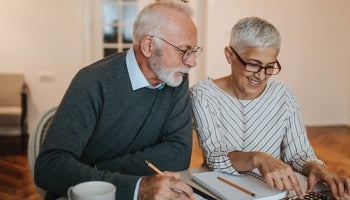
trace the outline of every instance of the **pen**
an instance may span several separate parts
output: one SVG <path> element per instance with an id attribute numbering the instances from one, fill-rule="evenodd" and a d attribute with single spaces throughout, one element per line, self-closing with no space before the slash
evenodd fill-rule
<path id="1" fill-rule="evenodd" d="M 251 196 L 256 197 L 256 194 L 251 192 L 248 190 L 240 186 L 233 183 L 228 180 L 221 177 L 217 177 L 219 180 L 239 190 Z"/>
<path id="2" fill-rule="evenodd" d="M 147 160 L 145 160 L 145 162 L 148 166 L 149 167 L 153 170 L 158 174 L 162 175 L 166 175 L 155 166 Z M 177 191 L 176 189 L 176 192 L 179 192 L 184 194 L 188 196 L 187 194 L 182 191 Z M 190 196 L 188 197 L 192 200 L 195 200 L 194 197 Z"/>

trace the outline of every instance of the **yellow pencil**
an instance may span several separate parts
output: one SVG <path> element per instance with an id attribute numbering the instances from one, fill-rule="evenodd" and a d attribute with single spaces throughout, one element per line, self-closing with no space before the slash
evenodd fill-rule
<path id="1" fill-rule="evenodd" d="M 145 163 L 153 170 L 158 174 L 162 175 L 166 175 L 161 171 L 155 166 L 147 160 L 145 160 Z M 190 196 L 189 198 L 192 200 L 195 200 L 194 197 Z M 182 191 L 175 191 L 177 192 L 184 193 L 186 196 L 187 194 Z"/>
<path id="2" fill-rule="evenodd" d="M 146 164 L 153 170 L 157 173 L 161 175 L 163 175 L 165 174 L 161 171 L 151 163 L 147 160 L 145 160 Z"/>
<path id="3" fill-rule="evenodd" d="M 251 192 L 248 190 L 240 186 L 233 183 L 228 180 L 221 177 L 217 177 L 218 179 L 227 184 L 247 194 L 251 196 L 256 197 L 256 194 L 252 192 Z"/>

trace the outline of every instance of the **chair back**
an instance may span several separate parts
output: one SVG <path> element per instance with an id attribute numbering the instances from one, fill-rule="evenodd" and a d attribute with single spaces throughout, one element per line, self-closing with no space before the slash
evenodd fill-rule
<path id="1" fill-rule="evenodd" d="M 2 107 L 6 106 L 7 107 L 20 107 L 21 105 L 21 95 L 23 88 L 25 84 L 24 79 L 24 75 L 22 74 L 8 74 L 0 73 L 0 106 Z"/>
<path id="2" fill-rule="evenodd" d="M 45 138 L 48 129 L 51 123 L 57 108 L 58 107 L 54 107 L 44 113 L 39 117 L 37 122 L 33 129 L 33 130 L 30 135 L 29 133 L 28 150 L 28 159 L 29 163 L 30 171 L 34 179 L 34 167 L 35 161 L 39 153 Z M 38 191 L 43 199 L 46 193 L 46 191 L 37 186 Z"/>
<path id="3" fill-rule="evenodd" d="M 19 73 L 0 73 L 0 136 L 15 136 L 20 135 L 21 137 L 22 150 L 25 151 L 26 137 L 28 133 L 27 128 L 27 101 L 29 90 L 25 82 L 25 78 L 23 74 Z"/>

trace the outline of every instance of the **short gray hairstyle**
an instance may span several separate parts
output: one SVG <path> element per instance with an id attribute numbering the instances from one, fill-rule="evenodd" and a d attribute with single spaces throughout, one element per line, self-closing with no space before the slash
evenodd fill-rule
<path id="1" fill-rule="evenodd" d="M 164 9 L 170 9 L 175 10 L 189 17 L 193 18 L 193 10 L 185 3 L 181 1 L 177 0 L 163 0 L 158 2 L 147 5 L 138 15 L 135 21 L 133 28 L 133 43 L 138 44 L 143 37 L 147 35 L 160 35 L 165 28 L 171 28 L 167 26 L 169 20 L 164 11 Z"/>
<path id="2" fill-rule="evenodd" d="M 230 44 L 238 53 L 249 47 L 275 47 L 280 49 L 281 45 L 281 38 L 280 34 L 276 28 L 272 24 L 265 20 L 257 17 L 250 17 L 244 18 L 239 20 L 233 27 L 231 33 Z"/>

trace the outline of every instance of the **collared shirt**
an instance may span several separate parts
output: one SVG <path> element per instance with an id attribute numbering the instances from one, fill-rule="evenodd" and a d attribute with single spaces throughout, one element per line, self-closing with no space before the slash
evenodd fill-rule
<path id="1" fill-rule="evenodd" d="M 160 83 L 154 87 L 151 85 L 149 83 L 141 71 L 136 59 L 133 48 L 130 48 L 127 53 L 126 58 L 126 60 L 127 68 L 131 83 L 133 90 L 135 90 L 146 87 L 152 89 L 160 89 L 164 88 L 165 84 L 164 83 Z"/>
<path id="2" fill-rule="evenodd" d="M 126 55 L 126 60 L 127 68 L 129 76 L 133 90 L 135 90 L 146 87 L 152 89 L 157 89 L 161 90 L 165 85 L 164 83 L 160 83 L 154 87 L 151 85 L 149 83 L 141 71 L 137 62 L 136 59 L 133 48 L 131 47 L 128 51 Z M 137 200 L 138 192 L 140 183 L 142 179 L 143 178 L 140 178 L 137 183 L 135 188 L 134 195 L 134 200 Z"/>

